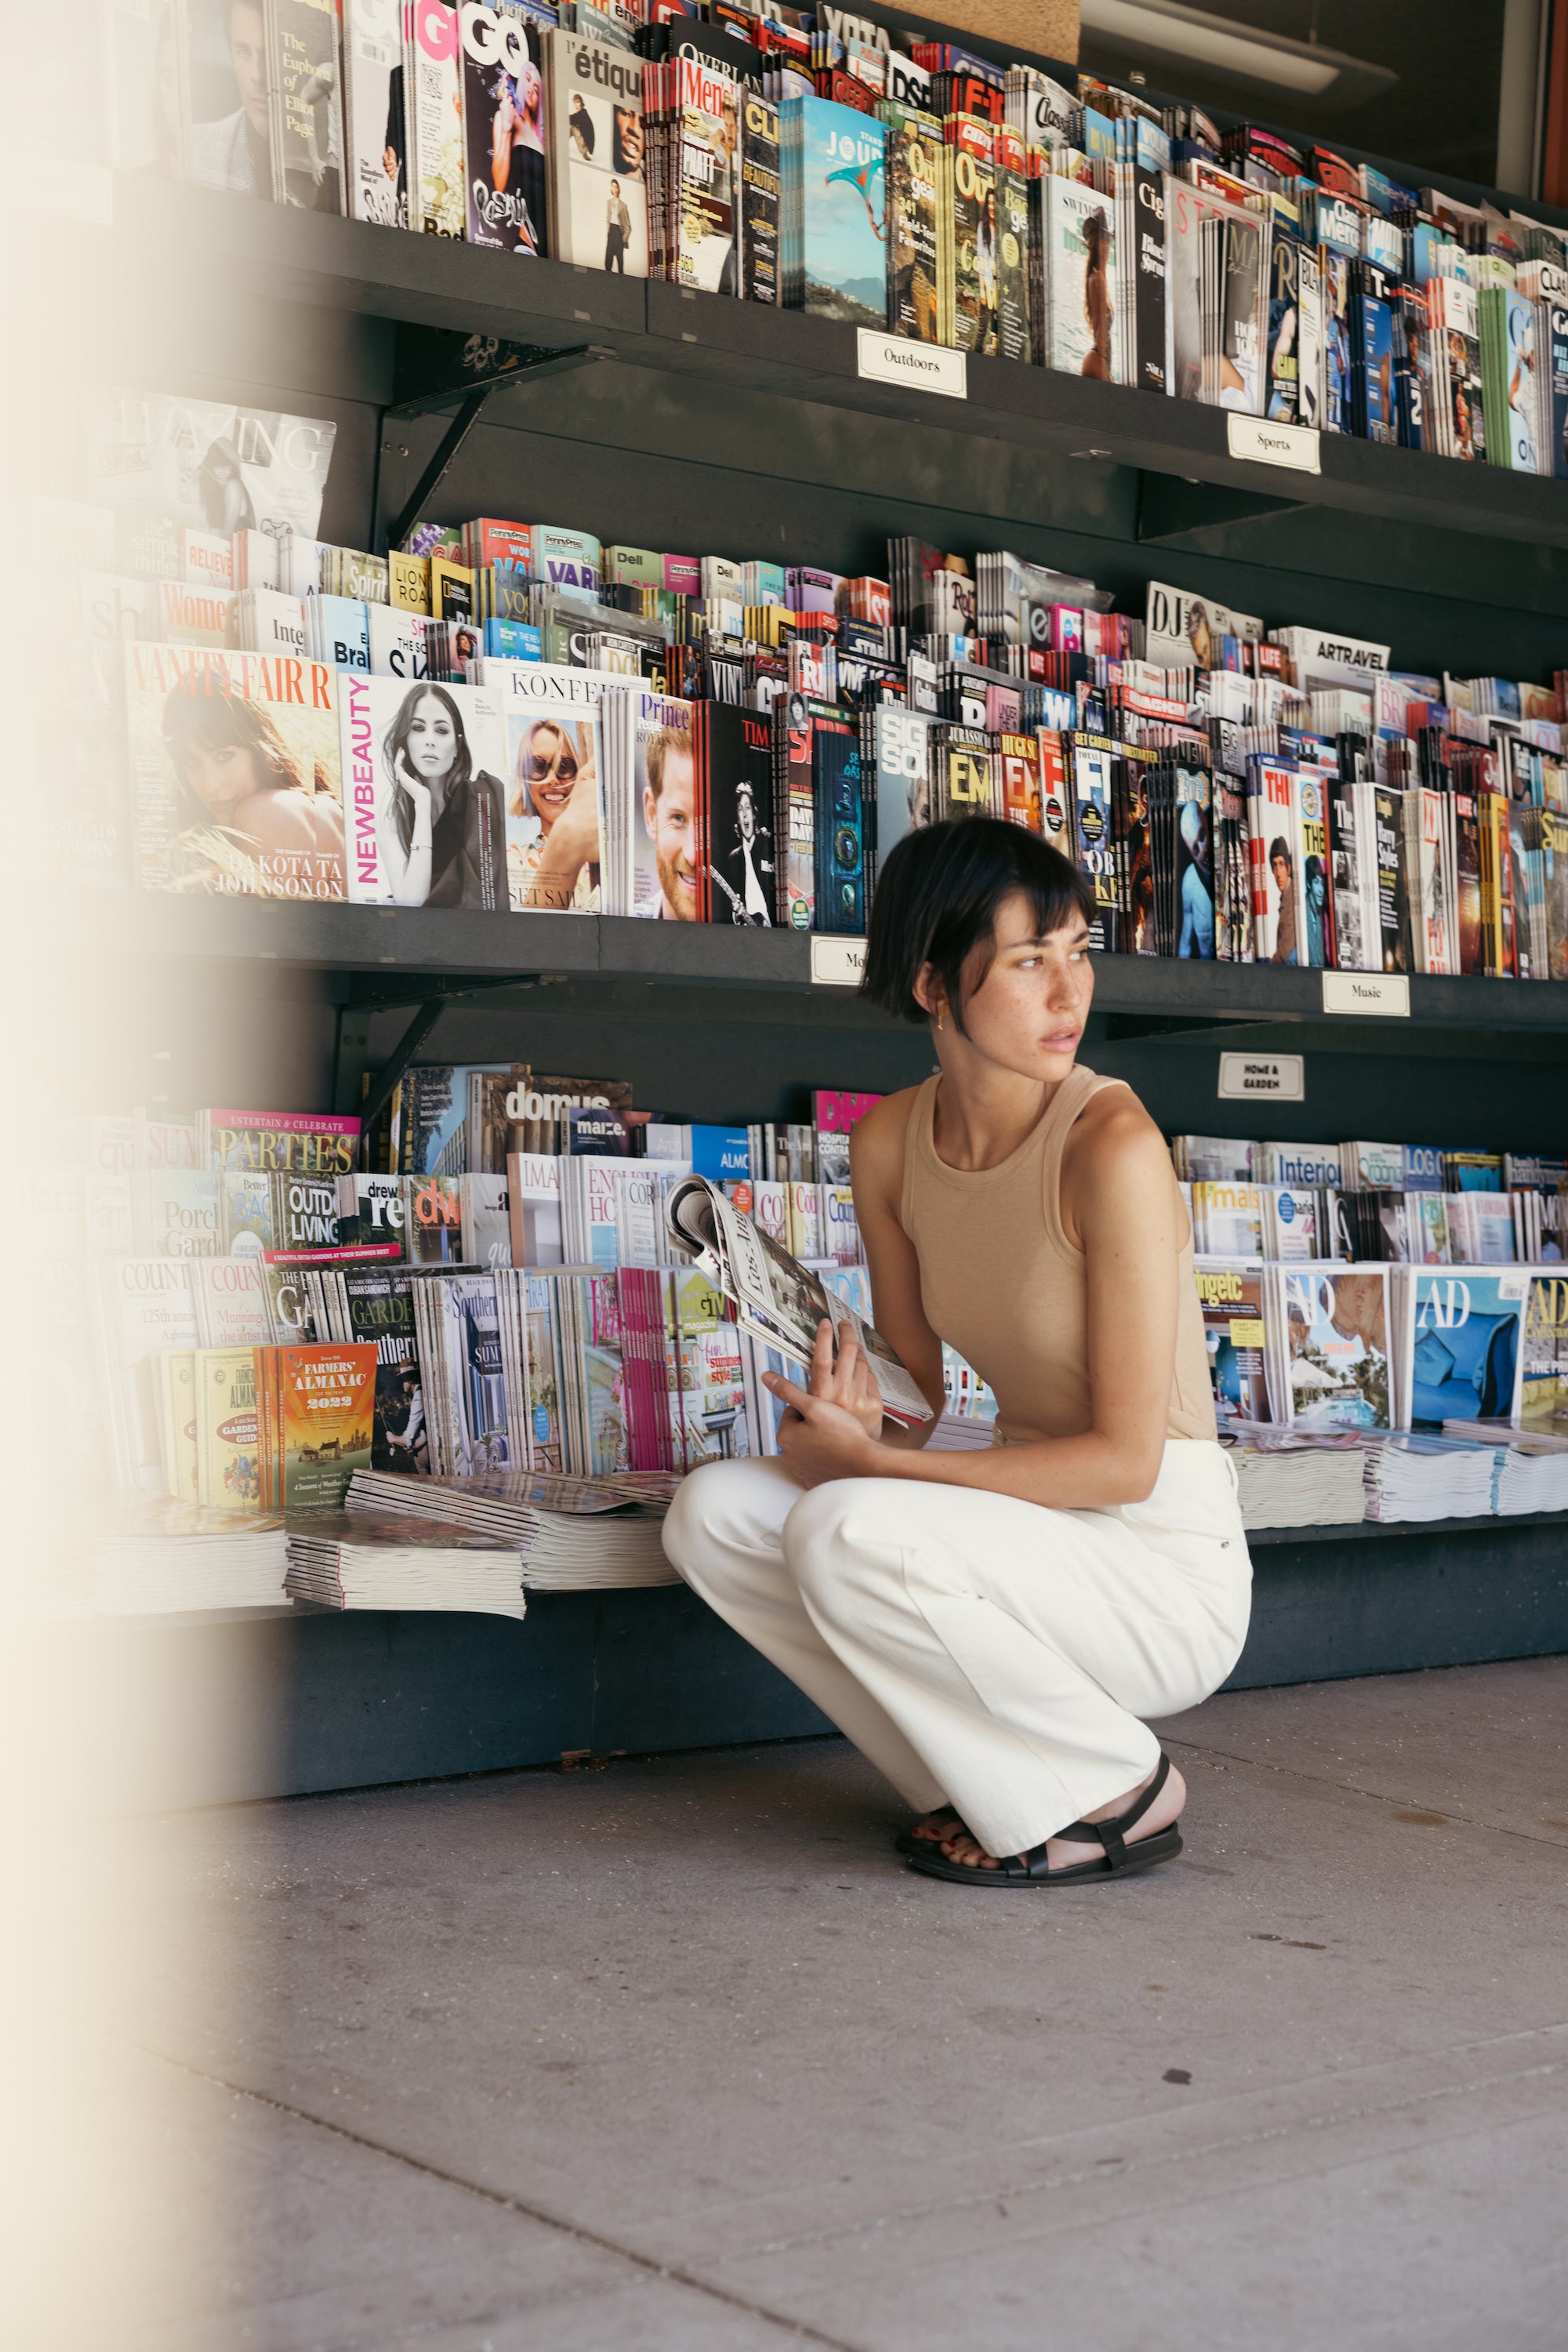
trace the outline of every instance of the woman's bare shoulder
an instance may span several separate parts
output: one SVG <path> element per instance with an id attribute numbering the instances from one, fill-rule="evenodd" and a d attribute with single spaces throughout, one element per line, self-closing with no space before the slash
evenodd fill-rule
<path id="1" fill-rule="evenodd" d="M 857 1122 L 851 1135 L 851 1165 L 864 1179 L 901 1173 L 907 1131 L 920 1087 L 907 1087 L 884 1097 Z"/>
<path id="2" fill-rule="evenodd" d="M 921 1087 L 911 1087 L 884 1097 L 857 1122 L 852 1134 L 852 1144 L 870 1145 L 874 1150 L 883 1151 L 895 1146 L 901 1147 Z"/>
<path id="3" fill-rule="evenodd" d="M 1167 1175 L 1172 1171 L 1168 1150 L 1162 1131 L 1135 1095 L 1127 1087 L 1106 1087 L 1093 1096 L 1075 1121 L 1068 1139 L 1067 1155 L 1081 1171 L 1097 1176 L 1117 1167 L 1162 1168 Z"/>

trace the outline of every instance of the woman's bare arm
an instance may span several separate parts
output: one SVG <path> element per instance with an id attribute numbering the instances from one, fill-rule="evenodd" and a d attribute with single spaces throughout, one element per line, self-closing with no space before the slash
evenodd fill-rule
<path id="1" fill-rule="evenodd" d="M 908 1125 L 916 1093 L 911 1088 L 886 1098 L 855 1126 L 850 1138 L 851 1179 L 858 1224 L 869 1273 L 875 1328 L 898 1354 L 932 1410 L 933 1422 L 910 1431 L 888 1423 L 882 1442 L 906 1449 L 922 1446 L 942 1411 L 944 1394 L 941 1342 L 926 1318 L 921 1298 L 919 1263 L 913 1245 L 899 1220 Z"/>
<path id="2" fill-rule="evenodd" d="M 1090 1423 L 1082 1433 L 1068 1437 L 974 1453 L 916 1453 L 868 1438 L 850 1415 L 830 1402 L 795 1393 L 799 1416 L 781 1429 L 780 1448 L 795 1475 L 806 1486 L 849 1475 L 885 1476 L 972 1487 L 1054 1507 L 1100 1507 L 1143 1499 L 1152 1489 L 1163 1458 L 1173 1370 L 1178 1300 L 1178 1251 L 1185 1237 L 1180 1197 L 1160 1132 L 1136 1102 L 1118 1090 L 1091 1102 L 1072 1133 L 1064 1159 L 1062 1199 L 1064 1228 L 1086 1253 Z M 882 1296 L 877 1292 L 877 1326 L 904 1356 L 897 1322 L 902 1305 L 895 1278 L 884 1323 Z M 921 1369 L 904 1357 L 928 1396 Z M 939 1382 L 941 1347 L 931 1333 Z"/>

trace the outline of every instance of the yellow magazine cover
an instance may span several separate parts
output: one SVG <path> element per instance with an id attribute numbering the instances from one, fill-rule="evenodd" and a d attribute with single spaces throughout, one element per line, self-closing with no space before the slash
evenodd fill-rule
<path id="1" fill-rule="evenodd" d="M 1535 1273 L 1531 1276 L 1524 1327 L 1524 1360 L 1521 1412 L 1525 1421 L 1550 1427 L 1555 1416 L 1568 1414 L 1568 1276 L 1557 1271 Z"/>
<path id="2" fill-rule="evenodd" d="M 338 900 L 345 897 L 337 672 L 305 657 L 133 642 L 123 646 L 126 719 L 134 832 L 133 876 L 140 887 L 172 891 Z"/>
<path id="3" fill-rule="evenodd" d="M 287 1510 L 340 1508 L 353 1469 L 371 1467 L 377 1349 L 374 1344 L 309 1346 L 279 1349 L 278 1410 L 282 1473 L 281 1506 Z"/>
<path id="4" fill-rule="evenodd" d="M 261 1499 L 259 1438 L 252 1349 L 198 1349 L 194 1355 L 198 1501 L 210 1507 L 237 1511 L 258 1508 Z"/>

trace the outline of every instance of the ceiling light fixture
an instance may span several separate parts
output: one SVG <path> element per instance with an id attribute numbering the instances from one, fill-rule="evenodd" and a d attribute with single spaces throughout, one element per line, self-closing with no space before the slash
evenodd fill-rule
<path id="1" fill-rule="evenodd" d="M 1080 0 L 1083 33 L 1180 67 L 1200 65 L 1234 79 L 1302 98 L 1340 104 L 1357 103 L 1394 85 L 1399 78 L 1391 69 L 1317 45 L 1299 42 L 1179 5 L 1177 0 Z"/>

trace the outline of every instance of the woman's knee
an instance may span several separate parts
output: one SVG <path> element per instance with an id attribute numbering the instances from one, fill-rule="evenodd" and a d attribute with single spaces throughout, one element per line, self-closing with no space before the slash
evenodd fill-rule
<path id="1" fill-rule="evenodd" d="M 798 1489 L 786 1478 L 782 1491 L 778 1475 L 784 1466 L 773 1460 L 742 1460 L 708 1464 L 689 1475 L 678 1489 L 663 1525 L 663 1545 L 668 1559 L 688 1581 L 706 1582 L 723 1574 L 726 1564 L 777 1547 L 778 1530 Z"/>
<path id="2" fill-rule="evenodd" d="M 803 1495 L 791 1510 L 781 1531 L 784 1553 L 792 1576 L 801 1590 L 831 1612 L 834 1602 L 856 1584 L 859 1567 L 873 1567 L 886 1557 L 887 1546 L 900 1547 L 907 1534 L 900 1522 L 902 1498 L 894 1482 L 850 1479 L 827 1483 Z"/>

